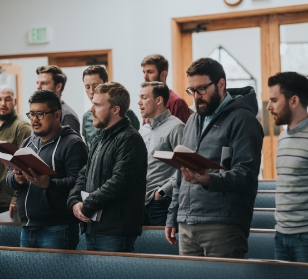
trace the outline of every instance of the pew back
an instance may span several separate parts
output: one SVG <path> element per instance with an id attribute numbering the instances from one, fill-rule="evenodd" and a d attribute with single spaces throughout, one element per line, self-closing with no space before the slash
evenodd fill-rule
<path id="1" fill-rule="evenodd" d="M 158 278 L 162 279 L 181 278 L 226 278 L 233 279 L 250 278 L 257 279 L 278 278 L 282 279 L 287 278 L 305 278 L 308 271 L 308 264 L 300 263 L 278 263 L 257 261 L 214 258 L 167 256 L 119 253 L 90 252 L 80 251 L 68 251 L 20 248 L 10 248 L 0 247 L 0 278 L 30 278 L 34 279 L 41 278 L 51 279 L 58 278 L 96 278 L 119 278 L 123 279 L 142 278 Z"/>
<path id="2" fill-rule="evenodd" d="M 274 208 L 276 207 L 275 200 L 275 191 L 265 190 L 261 190 L 259 191 L 258 192 L 255 201 L 254 208 Z"/>

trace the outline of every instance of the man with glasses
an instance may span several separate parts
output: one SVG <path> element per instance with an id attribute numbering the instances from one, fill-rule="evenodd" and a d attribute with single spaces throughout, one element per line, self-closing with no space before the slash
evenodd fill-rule
<path id="1" fill-rule="evenodd" d="M 261 151 L 263 139 L 263 130 L 256 117 L 258 110 L 256 95 L 254 89 L 250 87 L 226 90 L 226 76 L 222 66 L 215 60 L 208 58 L 201 58 L 192 63 L 187 71 L 188 83 L 187 93 L 194 97 L 197 112 L 191 116 L 185 127 L 182 144 L 211 160 L 224 165 L 227 170 L 221 171 L 213 169 L 206 169 L 204 174 L 196 173 L 186 167 L 176 172 L 176 180 L 173 187 L 173 194 L 165 229 L 166 237 L 170 244 L 177 244 L 175 233 L 178 226 L 179 229 L 179 246 L 181 255 L 215 257 L 243 258 L 248 249 L 247 239 L 249 235 L 250 225 L 258 184 L 258 176 L 261 159 Z"/>
<path id="2" fill-rule="evenodd" d="M 31 126 L 25 121 L 20 118 L 16 113 L 15 109 L 17 100 L 14 96 L 13 89 L 7 85 L 2 85 L 0 88 L 0 140 L 9 142 L 19 147 L 24 139 L 31 135 Z M 6 166 L 0 161 L 0 213 L 4 212 L 9 211 L 11 218 L 13 211 L 16 211 L 16 195 L 14 195 L 14 191 L 7 185 L 5 180 L 6 176 L 7 170 Z"/>
<path id="3" fill-rule="evenodd" d="M 73 214 L 69 212 L 66 206 L 66 202 L 69 192 L 74 186 L 80 169 L 86 164 L 88 155 L 86 146 L 78 133 L 68 126 L 61 127 L 61 106 L 60 101 L 56 94 L 48 90 L 41 90 L 36 92 L 29 98 L 30 110 L 26 115 L 30 119 L 32 128 L 34 133 L 23 142 L 21 147 L 29 147 L 35 151 L 45 163 L 53 169 L 57 174 L 53 175 L 39 175 L 29 168 L 32 175 L 16 170 L 10 169 L 7 174 L 7 182 L 14 190 L 18 190 L 17 204 L 18 208 L 18 212 L 23 226 L 21 234 L 20 243 L 21 247 L 68 249 L 76 249 L 78 242 L 78 221 Z"/>

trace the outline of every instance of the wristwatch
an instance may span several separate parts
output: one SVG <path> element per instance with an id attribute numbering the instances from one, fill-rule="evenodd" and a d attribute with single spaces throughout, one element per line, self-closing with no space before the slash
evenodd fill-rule
<path id="1" fill-rule="evenodd" d="M 164 198 L 168 198 L 168 197 L 164 191 L 163 191 L 160 187 L 157 191 L 160 196 Z"/>

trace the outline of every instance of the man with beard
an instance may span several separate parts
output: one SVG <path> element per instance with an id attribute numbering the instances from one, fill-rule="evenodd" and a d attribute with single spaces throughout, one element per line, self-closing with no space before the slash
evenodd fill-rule
<path id="1" fill-rule="evenodd" d="M 276 162 L 277 173 L 276 188 L 276 208 L 275 217 L 276 221 L 275 252 L 275 256 L 277 260 L 282 260 L 300 262 L 308 262 L 308 213 L 307 209 L 308 199 L 308 118 L 307 110 L 308 102 L 308 81 L 306 77 L 295 72 L 278 73 L 268 79 L 269 91 L 269 101 L 267 109 L 271 112 L 276 125 L 287 125 L 287 129 L 280 134 L 278 141 L 278 146 Z"/>
<path id="2" fill-rule="evenodd" d="M 63 126 L 68 125 L 78 133 L 80 133 L 80 125 L 78 117 L 75 111 L 62 100 L 61 99 L 64 88 L 67 81 L 67 77 L 58 66 L 52 65 L 48 66 L 41 66 L 36 69 L 36 72 L 38 76 L 36 81 L 37 85 L 37 90 L 51 90 L 57 95 L 61 102 L 62 112 L 61 125 Z"/>
<path id="3" fill-rule="evenodd" d="M 133 252 L 136 238 L 142 232 L 143 211 L 145 198 L 147 165 L 147 151 L 143 140 L 137 130 L 133 128 L 126 114 L 130 104 L 130 96 L 125 87 L 115 81 L 99 85 L 95 89 L 92 103 L 93 125 L 99 130 L 92 143 L 87 165 L 80 171 L 76 185 L 70 193 L 67 203 L 69 208 L 81 222 L 82 231 L 86 233 L 87 250 L 94 250 L 114 252 Z M 102 210 L 101 218 L 91 223 L 91 217 L 99 210 Z M 81 195 L 82 190 L 88 192 L 89 196 L 83 201 Z"/>
<path id="4" fill-rule="evenodd" d="M 106 68 L 102 66 L 98 65 L 93 65 L 85 69 L 83 73 L 83 77 L 82 77 L 86 93 L 91 102 L 94 95 L 94 91 L 96 87 L 100 84 L 104 84 L 104 83 L 108 82 L 108 74 Z M 90 151 L 92 141 L 96 135 L 98 129 L 93 126 L 93 119 L 92 114 L 89 109 L 83 116 L 82 130 L 82 134 Z M 132 126 L 138 131 L 140 127 L 140 123 L 139 120 L 135 114 L 131 109 L 128 109 L 126 116 L 128 117 L 131 122 Z"/>
<path id="5" fill-rule="evenodd" d="M 13 89 L 6 85 L 1 85 L 0 90 L 0 140 L 9 142 L 19 147 L 24 139 L 31 135 L 31 127 L 28 123 L 17 116 L 15 109 L 16 104 L 17 100 L 14 96 Z M 7 170 L 6 166 L 0 161 L 0 213 L 7 211 L 9 211 L 11 217 L 13 211 L 16 211 L 16 197 L 13 190 L 8 186 L 5 180 L 6 176 Z"/>
<path id="6" fill-rule="evenodd" d="M 166 80 L 168 73 L 168 61 L 164 56 L 157 54 L 153 54 L 155 55 L 150 55 L 144 58 L 141 64 L 143 69 L 144 77 L 145 82 L 149 82 L 156 81 L 162 82 L 166 84 Z M 169 109 L 170 113 L 178 118 L 185 124 L 190 116 L 193 112 L 189 109 L 185 101 L 177 94 L 171 90 L 169 90 L 169 96 L 170 94 L 169 100 L 166 106 L 166 109 Z M 143 119 L 143 124 L 145 124 L 147 120 Z"/>
<path id="7" fill-rule="evenodd" d="M 48 90 L 41 90 L 34 93 L 29 99 L 30 107 L 30 111 L 27 115 L 31 122 L 34 134 L 29 137 L 22 143 L 21 147 L 28 147 L 38 154 L 42 160 L 57 173 L 53 175 L 39 175 L 29 168 L 31 175 L 17 170 L 10 169 L 7 174 L 7 182 L 14 190 L 18 190 L 17 203 L 18 211 L 22 224 L 22 230 L 20 240 L 21 247 L 65 249 L 76 249 L 79 237 L 78 230 L 78 220 L 67 210 L 66 203 L 69 192 L 74 186 L 80 169 L 86 164 L 88 155 L 87 148 L 78 133 L 68 126 L 61 127 L 61 106 L 60 101 L 56 94 Z"/>
<path id="8" fill-rule="evenodd" d="M 222 66 L 215 60 L 208 58 L 201 58 L 192 63 L 187 71 L 188 83 L 187 93 L 194 97 L 197 112 L 190 117 L 185 127 L 182 144 L 195 151 L 199 154 L 217 163 L 223 162 L 227 170 L 206 169 L 204 174 L 195 173 L 186 167 L 176 172 L 176 180 L 173 187 L 173 194 L 165 229 L 166 237 L 170 244 L 177 244 L 175 233 L 178 226 L 179 230 L 179 249 L 181 255 L 194 256 L 243 258 L 248 249 L 247 239 L 249 235 L 250 225 L 258 184 L 258 176 L 261 159 L 261 151 L 263 139 L 263 130 L 256 116 L 258 109 L 256 95 L 252 87 L 233 89 L 226 90 L 226 77 Z"/>

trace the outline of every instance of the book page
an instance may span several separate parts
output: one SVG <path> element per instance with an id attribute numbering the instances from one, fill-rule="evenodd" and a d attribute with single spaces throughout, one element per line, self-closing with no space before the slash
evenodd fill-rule
<path id="1" fill-rule="evenodd" d="M 153 155 L 154 158 L 158 157 L 159 158 L 163 158 L 170 159 L 172 158 L 174 153 L 169 151 L 162 151 L 156 150 Z"/>
<path id="2" fill-rule="evenodd" d="M 183 152 L 194 153 L 194 151 L 187 147 L 182 145 L 178 145 L 174 148 L 174 152 Z"/>
<path id="3" fill-rule="evenodd" d="M 9 154 L 0 152 L 0 158 L 2 158 L 8 161 L 10 161 L 11 160 L 13 156 Z"/>
<path id="4" fill-rule="evenodd" d="M 30 154 L 36 157 L 37 158 L 45 164 L 48 165 L 37 155 L 39 154 L 35 153 L 35 151 L 29 147 L 24 147 L 26 148 L 21 148 L 17 150 L 14 154 L 14 156 L 23 155 L 30 155 Z"/>
<path id="5" fill-rule="evenodd" d="M 82 202 L 83 201 L 89 196 L 89 193 L 84 191 L 81 191 Z M 95 212 L 91 218 L 91 220 L 96 221 L 98 213 L 99 212 Z"/>
<path id="6" fill-rule="evenodd" d="M 0 144 L 4 143 L 8 143 L 9 142 L 0 140 Z"/>

